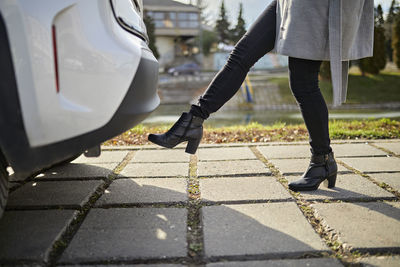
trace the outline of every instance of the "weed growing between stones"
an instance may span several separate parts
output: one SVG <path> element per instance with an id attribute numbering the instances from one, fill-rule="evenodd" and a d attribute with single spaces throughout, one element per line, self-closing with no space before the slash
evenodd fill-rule
<path id="1" fill-rule="evenodd" d="M 198 160 L 196 155 L 192 155 L 190 161 L 189 165 L 189 169 L 188 188 L 187 187 L 189 202 L 188 208 L 187 229 L 188 255 L 193 261 L 193 263 L 201 263 L 204 250 L 203 235 L 203 231 L 201 221 L 201 197 L 199 185 L 199 179 L 197 175 L 197 160 Z"/>

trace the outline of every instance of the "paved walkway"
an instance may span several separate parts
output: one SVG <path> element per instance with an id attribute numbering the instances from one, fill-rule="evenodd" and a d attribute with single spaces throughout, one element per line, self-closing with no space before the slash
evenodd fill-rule
<path id="1" fill-rule="evenodd" d="M 291 143 L 203 145 L 194 157 L 184 153 L 182 147 L 172 150 L 159 149 L 153 146 L 139 147 L 105 148 L 101 157 L 92 159 L 80 157 L 71 164 L 56 168 L 27 181 L 13 181 L 7 210 L 0 223 L 0 265 L 91 265 L 176 266 L 338 266 L 359 262 L 376 266 L 400 266 L 400 139 L 368 142 L 362 141 L 336 142 L 333 147 L 340 166 L 337 187 L 331 190 L 321 186 L 317 191 L 298 194 L 287 190 L 287 182 L 296 179 L 305 169 L 308 163 L 309 151 L 306 143 Z"/>

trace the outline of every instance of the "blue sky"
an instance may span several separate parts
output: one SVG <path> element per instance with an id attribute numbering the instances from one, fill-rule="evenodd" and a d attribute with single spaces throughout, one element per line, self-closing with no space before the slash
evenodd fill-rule
<path id="1" fill-rule="evenodd" d="M 242 2 L 244 7 L 244 16 L 246 21 L 246 25 L 249 26 L 253 22 L 254 22 L 259 15 L 272 0 L 225 0 L 225 4 L 227 9 L 230 20 L 232 24 L 236 23 L 237 15 L 238 13 L 239 3 Z M 206 12 L 208 13 L 211 18 L 215 19 L 218 15 L 220 5 L 222 0 L 203 0 L 207 6 Z M 381 4 L 385 12 L 389 9 L 392 0 L 374 0 L 375 5 Z M 190 3 L 190 0 L 177 0 L 185 3 Z M 196 0 L 192 0 L 192 2 L 196 2 Z"/>

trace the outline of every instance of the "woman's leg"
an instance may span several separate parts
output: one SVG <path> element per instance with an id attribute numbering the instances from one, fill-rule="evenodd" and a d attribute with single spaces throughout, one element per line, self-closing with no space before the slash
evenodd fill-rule
<path id="1" fill-rule="evenodd" d="M 251 67 L 263 56 L 274 48 L 276 35 L 276 8 L 277 2 L 274 0 L 266 9 L 248 31 L 236 45 L 223 69 L 218 73 L 209 86 L 204 95 L 199 98 L 198 105 L 192 105 L 190 112 L 195 116 L 207 119 L 211 113 L 215 112 L 223 106 L 227 101 L 233 97 L 240 87 Z"/>
<path id="2" fill-rule="evenodd" d="M 213 80 L 205 93 L 199 100 L 198 105 L 193 105 L 189 113 L 183 113 L 179 119 L 168 132 L 161 134 L 149 134 L 148 140 L 163 147 L 171 148 L 184 141 L 189 141 L 185 151 L 194 155 L 202 138 L 203 130 L 202 126 L 203 120 L 208 118 L 211 113 L 216 111 L 221 107 L 237 92 L 244 80 L 250 68 L 263 56 L 274 48 L 276 31 L 276 8 L 277 2 L 274 0 L 252 26 L 249 30 L 237 44 L 231 54 L 226 64 Z"/>
<path id="3" fill-rule="evenodd" d="M 335 186 L 337 174 L 337 165 L 332 151 L 330 145 L 330 141 L 328 127 L 328 109 L 319 88 L 318 81 L 318 77 L 321 61 L 316 61 L 289 57 L 289 66 L 290 86 L 295 97 L 300 107 L 309 134 L 312 153 L 310 163 L 307 169 L 299 180 L 289 183 L 289 189 L 296 191 L 303 191 L 316 190 L 323 181 L 327 180 L 329 189 Z"/>
<path id="4" fill-rule="evenodd" d="M 321 61 L 316 61 L 289 57 L 289 67 L 290 87 L 299 105 L 307 128 L 309 133 L 309 139 L 313 154 L 327 154 L 331 151 L 328 124 L 328 109 L 320 90 L 319 85 L 318 77 Z"/>

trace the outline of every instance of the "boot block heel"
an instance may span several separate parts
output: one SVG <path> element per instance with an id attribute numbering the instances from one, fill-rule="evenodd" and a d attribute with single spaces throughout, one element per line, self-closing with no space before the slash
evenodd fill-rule
<path id="1" fill-rule="evenodd" d="M 336 183 L 337 173 L 333 174 L 327 177 L 328 178 L 324 181 L 324 185 L 329 188 L 334 188 Z"/>
<path id="2" fill-rule="evenodd" d="M 195 139 L 189 140 L 187 145 L 186 148 L 185 152 L 191 154 L 195 154 L 200 143 L 201 139 L 200 137 L 199 139 Z"/>

